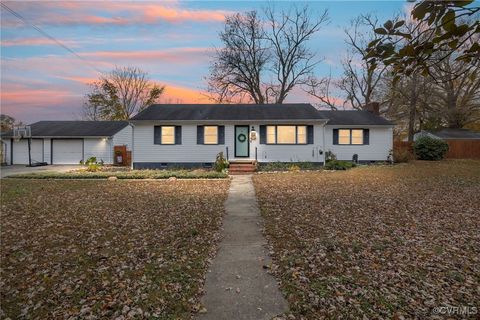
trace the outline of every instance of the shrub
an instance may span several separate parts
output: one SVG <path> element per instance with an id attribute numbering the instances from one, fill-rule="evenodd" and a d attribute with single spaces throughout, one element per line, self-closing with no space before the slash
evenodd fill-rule
<path id="1" fill-rule="evenodd" d="M 348 161 L 338 160 L 331 160 L 326 162 L 325 169 L 330 170 L 346 170 L 351 168 L 356 167 L 356 164 L 352 162 Z"/>
<path id="2" fill-rule="evenodd" d="M 223 152 L 220 152 L 216 157 L 216 159 L 214 165 L 214 170 L 218 172 L 223 172 L 228 168 L 229 164 L 229 163 L 224 156 Z"/>
<path id="3" fill-rule="evenodd" d="M 104 163 L 104 161 L 103 160 L 97 161 L 97 158 L 95 157 L 91 157 L 84 161 L 82 159 L 79 164 L 84 165 L 88 168 L 86 170 L 90 172 L 96 172 L 100 170 Z"/>
<path id="4" fill-rule="evenodd" d="M 337 159 L 336 155 L 331 151 L 329 150 L 325 152 L 325 160 L 326 162 L 333 161 L 337 160 Z"/>
<path id="5" fill-rule="evenodd" d="M 436 139 L 426 136 L 419 138 L 414 144 L 413 146 L 416 157 L 421 160 L 439 160 L 443 159 L 448 150 L 448 145 L 444 140 Z"/>
<path id="6" fill-rule="evenodd" d="M 318 164 L 306 161 L 303 162 L 271 162 L 259 164 L 258 170 L 263 172 L 278 171 L 287 171 L 308 170 L 317 170 L 323 168 Z"/>

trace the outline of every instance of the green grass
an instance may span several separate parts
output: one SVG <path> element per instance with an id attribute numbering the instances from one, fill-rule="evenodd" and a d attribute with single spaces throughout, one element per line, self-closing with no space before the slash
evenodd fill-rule
<path id="1" fill-rule="evenodd" d="M 80 171 L 76 171 L 60 173 L 52 171 L 36 172 L 9 176 L 8 178 L 27 179 L 106 179 L 110 177 L 115 177 L 119 179 L 166 179 L 170 178 L 185 179 L 221 179 L 229 177 L 226 173 L 213 171 L 199 170 L 134 170 L 130 171 L 108 172 L 102 171 L 96 172 Z"/>

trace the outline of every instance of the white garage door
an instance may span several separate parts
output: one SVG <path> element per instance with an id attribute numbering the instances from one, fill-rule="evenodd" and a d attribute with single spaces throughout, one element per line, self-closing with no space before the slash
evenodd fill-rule
<path id="1" fill-rule="evenodd" d="M 28 140 L 24 139 L 17 141 L 13 141 L 13 164 L 29 164 L 28 147 Z M 43 155 L 43 139 L 31 139 L 31 157 L 32 163 L 39 162 L 44 162 Z"/>
<path id="2" fill-rule="evenodd" d="M 52 139 L 52 164 L 79 164 L 79 161 L 83 159 L 83 140 L 79 139 Z"/>

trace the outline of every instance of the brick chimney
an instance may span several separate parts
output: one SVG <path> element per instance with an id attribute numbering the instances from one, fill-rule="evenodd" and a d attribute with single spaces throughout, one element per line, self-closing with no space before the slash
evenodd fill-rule
<path id="1" fill-rule="evenodd" d="M 369 103 L 364 106 L 364 110 L 366 110 L 374 114 L 378 115 L 380 114 L 379 109 L 379 103 L 377 102 L 372 102 L 370 103 Z"/>

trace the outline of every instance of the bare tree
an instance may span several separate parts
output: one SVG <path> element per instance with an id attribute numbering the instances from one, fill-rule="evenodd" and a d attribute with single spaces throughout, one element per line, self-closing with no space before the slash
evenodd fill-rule
<path id="1" fill-rule="evenodd" d="M 296 8 L 288 12 L 283 11 L 277 14 L 271 6 L 265 10 L 263 17 L 256 11 L 235 14 L 226 18 L 225 29 L 220 34 L 220 39 L 224 45 L 222 49 L 217 49 L 210 69 L 210 74 L 207 78 L 208 82 L 208 91 L 216 101 L 246 101 L 258 103 L 282 103 L 295 86 L 304 84 L 310 76 L 315 65 L 318 61 L 314 60 L 315 54 L 309 50 L 307 45 L 312 35 L 316 33 L 327 20 L 327 10 L 322 13 L 319 17 L 313 18 L 308 8 Z"/>
<path id="2" fill-rule="evenodd" d="M 92 91 L 86 95 L 86 101 L 84 107 L 84 118 L 92 120 L 123 120 L 128 119 L 148 106 L 156 101 L 165 90 L 164 86 L 160 87 L 149 80 L 147 73 L 135 67 L 124 67 L 115 69 L 109 73 L 102 75 L 99 80 L 91 84 Z"/>
<path id="3" fill-rule="evenodd" d="M 346 40 L 345 41 L 348 47 L 347 55 L 342 61 L 343 74 L 340 80 L 334 81 L 331 76 L 319 79 L 311 79 L 307 84 L 307 93 L 315 97 L 332 109 L 337 109 L 341 106 L 348 105 L 355 109 L 362 109 L 371 102 L 379 102 L 381 106 L 386 103 L 378 93 L 376 89 L 383 76 L 387 68 L 385 65 L 377 65 L 365 60 L 367 53 L 367 44 L 378 38 L 374 31 L 378 25 L 378 19 L 371 14 L 360 16 L 351 21 L 350 27 L 345 29 Z M 331 96 L 332 92 L 339 92 L 342 96 L 343 102 L 340 103 Z"/>

